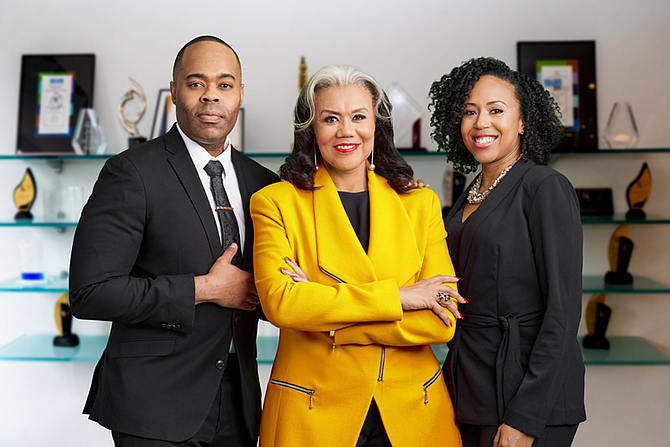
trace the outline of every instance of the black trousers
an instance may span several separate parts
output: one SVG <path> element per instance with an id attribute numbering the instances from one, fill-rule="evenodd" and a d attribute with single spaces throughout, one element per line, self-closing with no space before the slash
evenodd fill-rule
<path id="1" fill-rule="evenodd" d="M 228 360 L 220 386 L 211 409 L 203 425 L 192 438 L 182 442 L 174 442 L 144 438 L 113 431 L 112 434 L 116 447 L 256 447 L 256 440 L 252 440 L 247 430 L 242 414 L 241 383 L 240 379 L 239 366 L 236 354 L 229 354 Z"/>
<path id="2" fill-rule="evenodd" d="M 373 400 L 370 407 L 356 445 L 356 447 L 392 447 L 385 430 L 382 419 L 375 401 Z"/>
<path id="3" fill-rule="evenodd" d="M 541 436 L 536 438 L 531 447 L 570 447 L 577 431 L 578 424 L 574 425 L 554 426 L 546 426 Z M 464 424 L 459 424 L 459 427 L 463 443 L 463 447 L 492 447 L 499 426 L 483 426 Z"/>

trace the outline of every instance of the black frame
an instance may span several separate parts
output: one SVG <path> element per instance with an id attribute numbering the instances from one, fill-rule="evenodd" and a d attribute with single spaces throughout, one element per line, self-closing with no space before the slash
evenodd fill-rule
<path id="1" fill-rule="evenodd" d="M 75 151 L 71 144 L 79 112 L 83 108 L 93 108 L 93 95 L 95 64 L 95 54 L 47 54 L 45 55 L 22 55 L 18 124 L 16 153 L 23 155 L 76 155 Z M 37 135 L 38 99 L 39 91 L 40 73 L 65 73 L 74 73 L 74 79 L 71 99 L 72 109 L 69 118 L 69 135 Z"/>
<path id="2" fill-rule="evenodd" d="M 578 107 L 573 108 L 577 125 L 565 128 L 565 136 L 558 147 L 552 151 L 556 153 L 579 152 L 593 152 L 598 150 L 598 135 L 596 89 L 595 41 L 552 41 L 524 42 L 517 42 L 517 58 L 519 71 L 537 79 L 537 61 L 565 61 L 576 60 L 578 65 L 577 72 L 577 91 L 572 93 L 578 97 Z"/>

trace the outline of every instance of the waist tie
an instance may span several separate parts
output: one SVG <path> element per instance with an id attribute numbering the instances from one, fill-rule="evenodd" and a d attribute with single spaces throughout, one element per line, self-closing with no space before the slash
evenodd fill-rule
<path id="1" fill-rule="evenodd" d="M 500 327 L 503 331 L 502 338 L 497 351 L 495 368 L 496 382 L 498 423 L 502 423 L 502 418 L 507 406 L 516 393 L 523 378 L 524 373 L 521 364 L 520 327 L 535 327 L 541 325 L 546 311 L 542 310 L 518 317 L 510 314 L 504 316 L 492 317 L 480 315 L 467 315 L 467 320 L 459 320 L 458 325 L 463 327 L 482 328 Z M 456 386 L 456 367 L 458 355 L 460 332 L 457 327 L 452 348 L 449 353 L 451 360 L 452 384 L 454 391 L 454 405 L 457 399 Z"/>

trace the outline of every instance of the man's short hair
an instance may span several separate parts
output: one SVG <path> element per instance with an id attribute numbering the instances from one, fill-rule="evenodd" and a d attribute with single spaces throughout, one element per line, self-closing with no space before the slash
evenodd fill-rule
<path id="1" fill-rule="evenodd" d="M 174 76 L 177 69 L 183 57 L 185 50 L 190 46 L 196 43 L 204 41 L 213 41 L 222 44 L 230 49 L 234 54 L 237 60 L 240 67 L 240 74 L 241 72 L 241 63 L 238 55 L 234 49 L 227 43 L 221 39 L 215 36 L 207 35 L 198 36 L 187 43 L 181 48 L 176 57 L 173 67 L 172 76 L 174 81 Z"/>

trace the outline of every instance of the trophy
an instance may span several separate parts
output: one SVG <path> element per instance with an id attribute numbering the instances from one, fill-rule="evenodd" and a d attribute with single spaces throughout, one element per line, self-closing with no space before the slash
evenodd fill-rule
<path id="1" fill-rule="evenodd" d="M 76 347 L 79 343 L 79 337 L 71 332 L 72 322 L 72 316 L 69 304 L 69 297 L 67 293 L 63 293 L 57 300 L 55 306 L 55 320 L 59 335 L 55 337 L 53 342 L 54 346 Z"/>
<path id="2" fill-rule="evenodd" d="M 34 218 L 30 210 L 34 203 L 37 193 L 37 189 L 34 177 L 30 168 L 27 169 L 23 179 L 14 191 L 14 201 L 18 211 L 14 217 L 17 220 L 29 220 Z"/>
<path id="3" fill-rule="evenodd" d="M 627 272 L 634 244 L 627 236 L 629 227 L 626 223 L 618 227 L 613 234 L 610 240 L 608 251 L 609 262 L 611 271 L 607 272 L 605 279 L 605 283 L 610 284 L 633 284 L 633 278 L 631 274 Z"/>
<path id="4" fill-rule="evenodd" d="M 134 79 L 130 78 L 132 88 L 126 92 L 121 101 L 119 107 L 119 114 L 122 125 L 131 136 L 129 139 L 129 147 L 134 146 L 146 141 L 146 138 L 141 136 L 137 128 L 137 124 L 141 119 L 145 112 L 147 107 L 146 97 L 141 87 Z M 135 94 L 139 97 L 141 101 L 139 109 L 134 119 L 131 120 L 127 118 L 125 111 L 126 103 L 134 99 Z"/>
<path id="5" fill-rule="evenodd" d="M 446 169 L 444 173 L 442 186 L 445 205 L 442 209 L 443 220 L 447 216 L 454 204 L 463 192 L 465 187 L 465 183 L 466 179 L 464 175 L 456 171 L 454 171 L 452 165 Z"/>
<path id="6" fill-rule="evenodd" d="M 307 67 L 304 56 L 301 56 L 301 59 L 299 67 L 299 74 L 298 91 L 300 92 L 305 84 L 307 83 L 308 79 L 307 71 Z"/>
<path id="7" fill-rule="evenodd" d="M 630 209 L 626 214 L 626 219 L 644 219 L 646 216 L 642 209 L 646 202 L 650 196 L 652 185 L 652 181 L 649 167 L 645 161 L 639 174 L 627 188 L 626 193 L 627 202 Z"/>
<path id="8" fill-rule="evenodd" d="M 605 304 L 605 294 L 601 293 L 593 295 L 588 304 L 586 310 L 585 320 L 586 322 L 588 335 L 583 338 L 583 347 L 591 349 L 610 349 L 610 342 L 606 339 L 605 334 L 611 314 L 611 308 Z"/>

